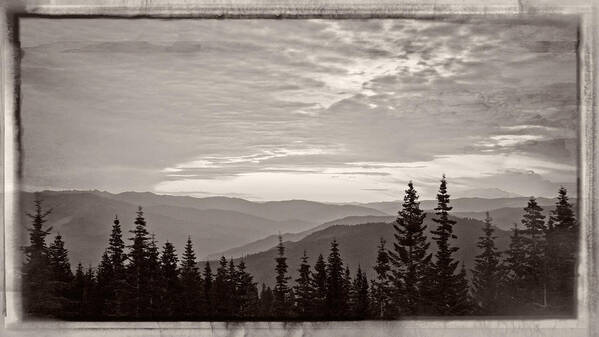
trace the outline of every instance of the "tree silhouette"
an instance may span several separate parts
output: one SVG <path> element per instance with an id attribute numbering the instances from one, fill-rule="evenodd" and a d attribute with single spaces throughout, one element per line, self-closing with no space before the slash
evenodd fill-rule
<path id="1" fill-rule="evenodd" d="M 303 318 L 309 318 L 313 316 L 315 290 L 313 286 L 314 282 L 312 277 L 312 273 L 310 269 L 310 265 L 308 263 L 308 257 L 305 250 L 304 251 L 299 269 L 298 268 L 299 277 L 295 280 L 296 284 L 294 288 L 295 290 L 295 308 L 297 316 Z"/>
<path id="2" fill-rule="evenodd" d="M 327 286 L 327 267 L 322 254 L 320 253 L 314 266 L 313 280 L 314 296 L 313 302 L 314 310 L 314 314 L 316 318 L 321 318 L 326 315 L 327 309 L 327 295 L 328 291 Z"/>
<path id="3" fill-rule="evenodd" d="M 130 231 L 134 236 L 129 239 L 133 243 L 129 246 L 130 250 L 128 254 L 129 263 L 127 273 L 127 279 L 129 290 L 131 294 L 128 298 L 128 303 L 130 307 L 130 311 L 135 318 L 142 318 L 144 313 L 143 308 L 147 307 L 147 274 L 148 248 L 149 234 L 146 228 L 146 223 L 143 212 L 142 207 L 138 207 L 137 216 L 134 222 L 135 226 L 134 230 Z"/>
<path id="4" fill-rule="evenodd" d="M 569 202 L 567 191 L 564 187 L 560 187 L 555 208 L 551 213 L 548 224 L 546 236 L 547 243 L 545 252 L 546 256 L 546 264 L 548 272 L 547 276 L 549 297 L 549 304 L 554 308 L 562 312 L 570 312 L 573 310 L 575 303 L 576 268 L 578 240 L 578 225 L 574 214 L 573 207 Z"/>
<path id="5" fill-rule="evenodd" d="M 275 259 L 276 263 L 275 272 L 276 270 L 276 279 L 275 286 L 273 290 L 274 299 L 273 308 L 274 312 L 273 314 L 279 317 L 287 317 L 289 314 L 290 304 L 294 303 L 290 299 L 290 289 L 288 286 L 288 281 L 290 278 L 287 274 L 288 267 L 286 261 L 285 252 L 285 248 L 283 244 L 281 235 L 279 235 L 279 243 L 277 247 L 277 251 L 278 255 Z"/>
<path id="6" fill-rule="evenodd" d="M 338 319 L 343 318 L 347 312 L 348 307 L 345 281 L 343 263 L 339 250 L 337 241 L 334 239 L 331 243 L 330 253 L 327 260 L 326 271 L 326 286 L 327 290 L 326 297 L 327 314 L 329 318 Z"/>
<path id="7" fill-rule="evenodd" d="M 179 300 L 178 298 L 181 291 L 181 287 L 179 279 L 178 260 L 175 247 L 168 240 L 164 245 L 160 259 L 161 281 L 162 283 L 160 297 L 160 303 L 162 307 L 162 314 L 161 316 L 167 319 L 171 319 L 175 317 L 179 304 Z"/>
<path id="8" fill-rule="evenodd" d="M 37 317 L 52 316 L 60 306 L 53 297 L 49 285 L 51 274 L 48 255 L 48 248 L 45 241 L 46 237 L 50 233 L 52 228 L 44 228 L 44 224 L 52 211 L 51 209 L 43 210 L 42 203 L 39 194 L 36 193 L 34 203 L 34 213 L 25 213 L 32 221 L 31 226 L 27 228 L 29 235 L 29 245 L 22 248 L 25 254 L 25 261 L 22 269 L 23 279 L 23 293 L 28 294 L 23 300 L 23 309 L 25 313 L 33 317 Z"/>
<path id="9" fill-rule="evenodd" d="M 182 257 L 180 272 L 181 296 L 180 303 L 181 313 L 185 318 L 192 319 L 200 315 L 199 311 L 201 291 L 200 285 L 202 280 L 197 266 L 195 254 L 193 248 L 193 246 L 190 235 L 188 237 Z"/>
<path id="10" fill-rule="evenodd" d="M 521 221 L 525 229 L 524 234 L 525 252 L 526 250 L 525 260 L 527 271 L 527 287 L 531 302 L 543 308 L 547 307 L 547 299 L 545 277 L 545 242 L 544 238 L 546 227 L 544 221 L 545 217 L 542 213 L 543 209 L 538 205 L 535 198 L 531 197 L 526 208 L 524 208 L 524 215 Z"/>
<path id="11" fill-rule="evenodd" d="M 420 208 L 417 193 L 410 180 L 404 198 L 404 202 L 393 227 L 395 231 L 394 236 L 395 240 L 392 251 L 388 251 L 392 267 L 391 280 L 394 287 L 393 303 L 397 310 L 406 315 L 417 315 L 422 309 L 422 297 L 421 290 L 431 256 L 427 251 L 430 244 L 426 242 L 426 237 L 425 233 L 426 227 L 423 223 L 426 214 Z"/>
<path id="12" fill-rule="evenodd" d="M 373 267 L 376 273 L 376 278 L 371 281 L 371 287 L 372 307 L 373 317 L 377 319 L 389 318 L 393 316 L 394 312 L 391 307 L 391 294 L 392 286 L 390 278 L 390 271 L 391 269 L 389 257 L 387 250 L 385 246 L 386 242 L 383 238 L 380 238 L 377 254 L 376 265 Z"/>
<path id="13" fill-rule="evenodd" d="M 444 174 L 443 175 L 437 196 L 438 205 L 435 209 L 437 218 L 431 219 L 438 224 L 437 228 L 431 232 L 433 235 L 433 239 L 437 244 L 436 260 L 432 267 L 432 276 L 428 281 L 430 290 L 426 297 L 430 300 L 433 314 L 448 315 L 454 313 L 454 304 L 456 303 L 457 287 L 460 281 L 455 275 L 455 271 L 459 261 L 455 260 L 452 255 L 458 250 L 458 247 L 452 246 L 449 240 L 458 238 L 453 233 L 453 227 L 457 221 L 449 219 L 448 212 L 452 210 L 450 204 L 450 196 L 447 192 L 447 182 Z"/>
<path id="14" fill-rule="evenodd" d="M 494 230 L 492 226 L 492 219 L 487 211 L 483 231 L 484 235 L 479 237 L 477 245 L 481 252 L 475 257 L 475 266 L 472 272 L 473 276 L 472 282 L 473 284 L 473 292 L 475 301 L 480 313 L 491 313 L 496 312 L 498 304 L 499 288 L 503 278 L 501 270 L 500 258 L 501 254 L 497 249 L 495 245 L 495 241 Z"/>

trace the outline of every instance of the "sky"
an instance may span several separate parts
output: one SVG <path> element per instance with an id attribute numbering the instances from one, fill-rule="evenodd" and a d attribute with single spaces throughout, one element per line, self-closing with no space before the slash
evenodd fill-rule
<path id="1" fill-rule="evenodd" d="M 434 198 L 442 174 L 446 174 L 452 196 L 555 196 L 560 184 L 575 192 L 578 151 L 578 125 L 576 75 L 576 23 L 547 20 L 525 21 L 380 19 L 372 20 L 246 20 L 70 19 L 24 18 L 20 23 L 22 94 L 23 188 L 27 190 L 58 189 L 125 191 L 147 191 L 164 194 L 239 197 L 257 201 L 299 199 L 332 202 L 369 202 L 401 199 L 410 179 L 425 200 Z"/>

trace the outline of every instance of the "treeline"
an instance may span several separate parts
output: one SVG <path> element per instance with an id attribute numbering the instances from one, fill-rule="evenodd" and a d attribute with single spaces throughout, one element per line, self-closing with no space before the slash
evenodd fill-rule
<path id="1" fill-rule="evenodd" d="M 26 316 L 72 320 L 340 320 L 391 319 L 418 316 L 511 315 L 570 315 L 574 313 L 578 235 L 578 226 L 565 188 L 560 188 L 555 208 L 546 222 L 541 208 L 531 196 L 519 226 L 514 223 L 509 250 L 501 252 L 496 248 L 492 220 L 488 215 L 478 244 L 479 252 L 469 276 L 464 264 L 453 257 L 457 251 L 453 226 L 457 223 L 448 217 L 451 210 L 446 178 L 442 176 L 433 221 L 437 224 L 429 240 L 423 221 L 426 215 L 421 208 L 413 184 L 409 182 L 394 228 L 394 238 L 389 248 L 382 237 L 378 245 L 374 279 L 368 280 L 365 271 L 359 265 L 354 273 L 344 264 L 337 241 L 333 239 L 327 258 L 320 254 L 312 267 L 306 251 L 299 262 L 297 279 L 291 280 L 283 242 L 279 239 L 273 272 L 274 286 L 262 284 L 260 288 L 246 269 L 245 261 L 221 258 L 214 267 L 209 262 L 199 265 L 189 236 L 180 259 L 170 241 L 159 247 L 155 237 L 147 231 L 143 211 L 139 207 L 133 228 L 125 244 L 119 219 L 115 217 L 107 247 L 97 268 L 78 264 L 73 274 L 62 236 L 58 233 L 51 244 L 46 245 L 46 238 L 52 230 L 43 226 L 52 210 L 43 210 L 41 199 L 36 198 L 29 229 L 30 244 L 23 248 L 25 255 L 22 277 L 23 310 Z M 431 243 L 437 246 L 434 256 L 430 251 Z"/>

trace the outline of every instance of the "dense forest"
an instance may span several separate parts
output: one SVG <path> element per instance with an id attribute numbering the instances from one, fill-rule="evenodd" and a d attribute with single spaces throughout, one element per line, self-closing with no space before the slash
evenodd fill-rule
<path id="1" fill-rule="evenodd" d="M 39 197 L 35 199 L 33 212 L 29 213 L 29 245 L 23 247 L 22 288 L 23 310 L 26 318 L 49 318 L 67 320 L 183 320 L 195 321 L 276 320 L 280 321 L 329 320 L 399 319 L 420 316 L 511 316 L 520 315 L 543 316 L 571 316 L 575 314 L 575 288 L 579 228 L 565 188 L 559 189 L 555 208 L 546 220 L 534 197 L 530 197 L 519 225 L 514 223 L 509 248 L 501 252 L 495 247 L 493 221 L 489 215 L 477 244 L 479 251 L 472 270 L 466 270 L 465 265 L 454 257 L 457 250 L 453 226 L 457 223 L 448 216 L 452 209 L 444 175 L 439 188 L 433 220 L 436 225 L 429 239 L 423 221 L 427 215 L 420 206 L 418 193 L 410 181 L 394 224 L 394 241 L 389 243 L 381 239 L 376 249 L 375 278 L 369 280 L 359 265 L 353 273 L 344 263 L 337 240 L 332 240 L 328 256 L 310 256 L 306 250 L 300 261 L 287 261 L 284 243 L 280 238 L 272 270 L 273 286 L 258 285 L 247 271 L 244 259 L 228 260 L 224 257 L 214 263 L 197 261 L 190 236 L 180 256 L 172 243 L 166 241 L 160 248 L 155 236 L 147 231 L 143 210 L 139 207 L 133 230 L 124 239 L 119 219 L 115 217 L 106 249 L 97 267 L 77 265 L 73 273 L 63 238 L 58 232 L 51 243 L 46 242 L 52 230 L 45 225 L 51 209 L 45 210 Z M 288 275 L 291 262 L 300 274 L 294 281 Z M 430 244 L 438 245 L 434 255 L 430 251 Z"/>

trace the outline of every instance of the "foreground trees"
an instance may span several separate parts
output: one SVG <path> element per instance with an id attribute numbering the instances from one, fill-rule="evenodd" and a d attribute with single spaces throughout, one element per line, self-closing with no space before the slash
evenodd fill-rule
<path id="1" fill-rule="evenodd" d="M 331 320 L 394 319 L 404 316 L 439 316 L 525 314 L 555 314 L 572 313 L 575 302 L 576 256 L 578 244 L 578 226 L 565 189 L 560 188 L 555 207 L 546 224 L 544 211 L 532 197 L 524 210 L 520 228 L 514 224 L 508 251 L 499 252 L 495 244 L 495 229 L 488 213 L 477 244 L 479 250 L 470 277 L 465 266 L 456 257 L 458 251 L 454 226 L 459 225 L 449 213 L 452 209 L 446 179 L 442 176 L 433 220 L 437 226 L 431 232 L 430 242 L 424 220 L 426 215 L 418 203 L 418 193 L 410 181 L 394 226 L 394 238 L 390 250 L 382 237 L 376 249 L 377 255 L 373 270 L 365 270 L 358 266 L 354 274 L 344 260 L 340 244 L 333 238 L 326 258 L 320 253 L 312 267 L 307 251 L 297 262 L 298 277 L 291 281 L 284 242 L 279 238 L 272 270 L 272 287 L 262 284 L 259 290 L 243 259 L 220 258 L 213 273 L 210 262 L 198 265 L 191 236 L 187 240 L 180 259 L 173 244 L 165 242 L 161 250 L 154 236 L 147 232 L 143 210 L 139 208 L 129 240 L 131 244 L 125 247 L 120 221 L 115 216 L 107 247 L 96 269 L 78 264 L 73 275 L 64 239 L 58 233 L 48 246 L 45 241 L 52 230 L 44 226 L 52 210 L 44 210 L 41 199 L 36 198 L 29 228 L 29 245 L 23 248 L 25 256 L 23 267 L 23 309 L 28 317 L 50 317 L 75 320 Z M 429 246 L 433 241 L 436 248 L 434 255 Z"/>

